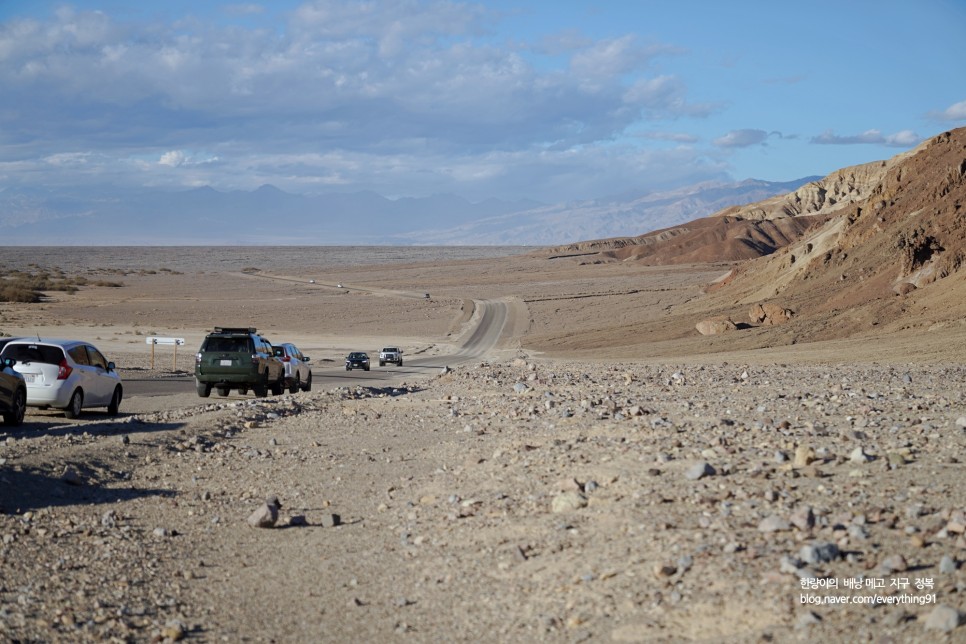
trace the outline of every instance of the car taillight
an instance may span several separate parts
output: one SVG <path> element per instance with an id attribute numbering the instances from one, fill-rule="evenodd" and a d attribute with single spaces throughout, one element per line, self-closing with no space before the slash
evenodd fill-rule
<path id="1" fill-rule="evenodd" d="M 288 356 L 284 356 L 282 359 L 283 362 L 290 362 L 290 357 Z"/>
<path id="2" fill-rule="evenodd" d="M 66 359 L 62 359 L 59 364 L 59 368 L 57 378 L 59 380 L 65 380 L 69 377 L 72 372 L 72 368 L 67 364 Z"/>
<path id="3" fill-rule="evenodd" d="M 252 362 L 253 365 L 257 365 L 259 361 L 259 358 L 258 354 L 252 354 L 251 358 Z"/>
<path id="4" fill-rule="evenodd" d="M 196 364 L 201 364 L 202 360 L 202 353 L 198 352 L 200 353 L 196 353 L 195 358 Z"/>

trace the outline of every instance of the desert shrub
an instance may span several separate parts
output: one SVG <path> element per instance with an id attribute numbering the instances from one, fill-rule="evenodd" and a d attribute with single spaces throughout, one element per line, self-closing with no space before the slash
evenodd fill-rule
<path id="1" fill-rule="evenodd" d="M 41 294 L 29 288 L 24 287 L 19 284 L 0 284 L 0 302 L 36 303 L 41 301 Z"/>

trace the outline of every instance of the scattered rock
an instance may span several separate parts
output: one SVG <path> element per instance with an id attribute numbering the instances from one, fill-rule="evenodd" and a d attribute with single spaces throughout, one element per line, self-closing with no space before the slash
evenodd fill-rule
<path id="1" fill-rule="evenodd" d="M 562 513 L 571 511 L 582 508 L 587 506 L 587 499 L 584 495 L 574 491 L 564 492 L 554 497 L 551 506 L 552 513 Z"/>
<path id="2" fill-rule="evenodd" d="M 777 515 L 771 515 L 759 522 L 758 531 L 767 533 L 772 532 L 787 531 L 791 529 L 791 525 L 788 521 Z"/>
<path id="3" fill-rule="evenodd" d="M 696 330 L 702 335 L 716 335 L 737 330 L 737 325 L 729 318 L 711 319 L 701 321 L 696 324 Z"/>
<path id="4" fill-rule="evenodd" d="M 947 633 L 951 632 L 966 622 L 966 614 L 965 614 L 950 606 L 940 604 L 935 607 L 926 618 L 924 626 L 926 630 L 936 630 Z"/>
<path id="5" fill-rule="evenodd" d="M 711 465 L 706 462 L 699 462 L 688 469 L 685 475 L 688 480 L 698 480 L 705 477 L 716 475 L 716 470 Z"/>

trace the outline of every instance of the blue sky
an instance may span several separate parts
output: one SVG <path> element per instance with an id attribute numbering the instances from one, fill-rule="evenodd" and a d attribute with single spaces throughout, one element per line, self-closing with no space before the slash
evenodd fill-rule
<path id="1" fill-rule="evenodd" d="M 643 1 L 454 2 L 409 0 L 397 2 L 295 1 L 250 2 L 85 0 L 66 2 L 0 0 L 0 190 L 12 187 L 68 190 L 212 187 L 219 190 L 252 190 L 266 182 L 294 193 L 372 190 L 389 197 L 452 193 L 473 200 L 530 198 L 552 203 L 671 188 L 708 180 L 759 178 L 781 182 L 893 156 L 931 136 L 966 124 L 966 2 L 947 0 L 857 2 Z"/>

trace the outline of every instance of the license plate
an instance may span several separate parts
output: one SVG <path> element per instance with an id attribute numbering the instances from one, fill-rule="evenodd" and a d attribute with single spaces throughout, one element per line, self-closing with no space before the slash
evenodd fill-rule
<path id="1" fill-rule="evenodd" d="M 35 382 L 35 374 L 22 374 L 24 379 L 26 383 L 31 383 Z"/>
<path id="2" fill-rule="evenodd" d="M 233 361 L 229 359 L 224 359 L 220 360 L 220 366 L 231 366 Z"/>

